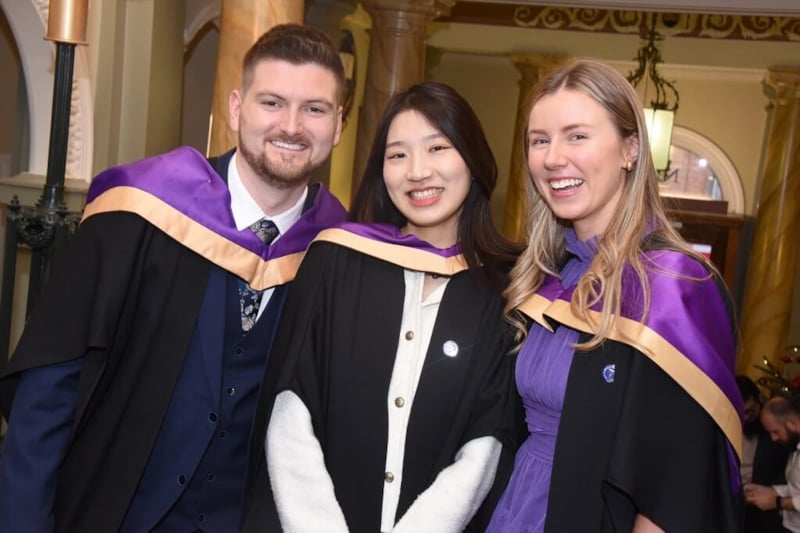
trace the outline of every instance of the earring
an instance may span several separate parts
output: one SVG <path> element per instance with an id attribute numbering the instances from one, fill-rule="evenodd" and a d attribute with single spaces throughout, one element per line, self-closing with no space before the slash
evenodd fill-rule
<path id="1" fill-rule="evenodd" d="M 633 167 L 633 163 L 631 161 L 627 161 L 625 167 L 624 167 L 628 173 L 629 172 L 631 171 Z"/>

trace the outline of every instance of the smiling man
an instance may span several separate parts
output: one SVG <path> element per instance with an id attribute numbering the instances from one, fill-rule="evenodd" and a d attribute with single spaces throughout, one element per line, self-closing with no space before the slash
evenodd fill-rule
<path id="1" fill-rule="evenodd" d="M 249 450 L 251 428 L 265 371 L 278 375 L 283 354 L 270 355 L 271 342 L 287 291 L 306 246 L 319 230 L 344 220 L 343 206 L 319 184 L 309 184 L 312 173 L 326 161 L 339 138 L 342 122 L 340 99 L 345 72 L 331 39 L 317 30 L 299 25 L 280 25 L 263 35 L 244 56 L 242 86 L 230 95 L 230 125 L 238 134 L 238 149 L 208 161 L 189 147 L 103 172 L 93 181 L 81 225 L 37 306 L 0 384 L 7 392 L 16 386 L 13 402 L 2 406 L 10 422 L 0 473 L 0 531 L 28 532 L 175 531 L 229 532 L 238 530 L 249 454 L 264 454 L 261 445 Z"/>

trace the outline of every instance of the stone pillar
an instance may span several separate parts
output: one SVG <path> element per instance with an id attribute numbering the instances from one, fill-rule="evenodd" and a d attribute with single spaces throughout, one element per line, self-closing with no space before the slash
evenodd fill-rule
<path id="1" fill-rule="evenodd" d="M 759 199 L 752 245 L 750 249 L 749 264 L 742 316 L 742 351 L 737 370 L 756 379 L 763 376 L 753 365 L 760 364 L 764 355 L 777 365 L 781 365 L 779 358 L 786 346 L 798 256 L 798 234 L 800 230 L 800 69 L 769 69 L 764 81 L 765 92 L 770 99 L 771 114 L 760 182 Z"/>
<path id="2" fill-rule="evenodd" d="M 211 122 L 208 147 L 208 155 L 218 155 L 237 145 L 236 135 L 229 129 L 228 102 L 230 93 L 240 85 L 242 60 L 246 52 L 259 36 L 275 25 L 283 23 L 303 23 L 304 0 L 222 0 L 219 43 L 217 59 Z"/>
<path id="3" fill-rule="evenodd" d="M 510 58 L 521 74 L 517 116 L 515 125 L 511 164 L 509 171 L 509 177 L 503 230 L 507 237 L 514 240 L 521 240 L 524 235 L 523 226 L 525 219 L 524 214 L 526 189 L 524 181 L 529 180 L 526 160 L 523 149 L 525 140 L 527 123 L 529 111 L 528 106 L 528 100 L 534 87 L 543 76 L 568 62 L 568 56 L 532 53 L 511 53 Z"/>
<path id="4" fill-rule="evenodd" d="M 453 4 L 453 0 L 366 0 L 362 3 L 372 19 L 366 82 L 359 118 L 352 191 L 356 189 L 363 173 L 376 129 L 386 104 L 392 95 L 424 79 L 425 42 L 427 35 L 427 24 L 437 16 L 449 11 Z"/>
<path id="5" fill-rule="evenodd" d="M 349 32 L 355 45 L 353 61 L 345 60 L 345 73 L 350 72 L 354 81 L 352 88 L 352 94 L 346 97 L 349 101 L 345 116 L 339 144 L 333 149 L 330 164 L 329 190 L 349 209 L 351 194 L 353 189 L 354 163 L 357 141 L 357 128 L 360 112 L 359 102 L 363 101 L 364 88 L 367 70 L 367 60 L 370 39 L 368 33 L 371 23 L 370 17 L 359 2 L 354 11 L 343 18 L 340 23 L 341 30 Z"/>

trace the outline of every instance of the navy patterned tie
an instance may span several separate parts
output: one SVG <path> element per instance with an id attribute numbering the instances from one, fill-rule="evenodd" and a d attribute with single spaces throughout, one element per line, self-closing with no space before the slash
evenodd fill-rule
<path id="1" fill-rule="evenodd" d="M 255 324 L 261 302 L 263 291 L 258 291 L 251 288 L 244 281 L 240 280 L 239 285 L 239 290 L 241 317 L 241 323 L 243 332 L 249 332 Z M 276 225 L 271 221 L 263 217 L 249 227 L 264 243 L 268 245 L 279 235 L 279 231 Z"/>

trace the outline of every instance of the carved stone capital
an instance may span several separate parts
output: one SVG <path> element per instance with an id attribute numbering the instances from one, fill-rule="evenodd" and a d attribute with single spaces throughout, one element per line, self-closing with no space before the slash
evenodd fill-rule
<path id="1" fill-rule="evenodd" d="M 792 103 L 800 100 L 800 69 L 794 68 L 773 68 L 768 70 L 763 81 L 765 92 L 773 103 Z"/>

